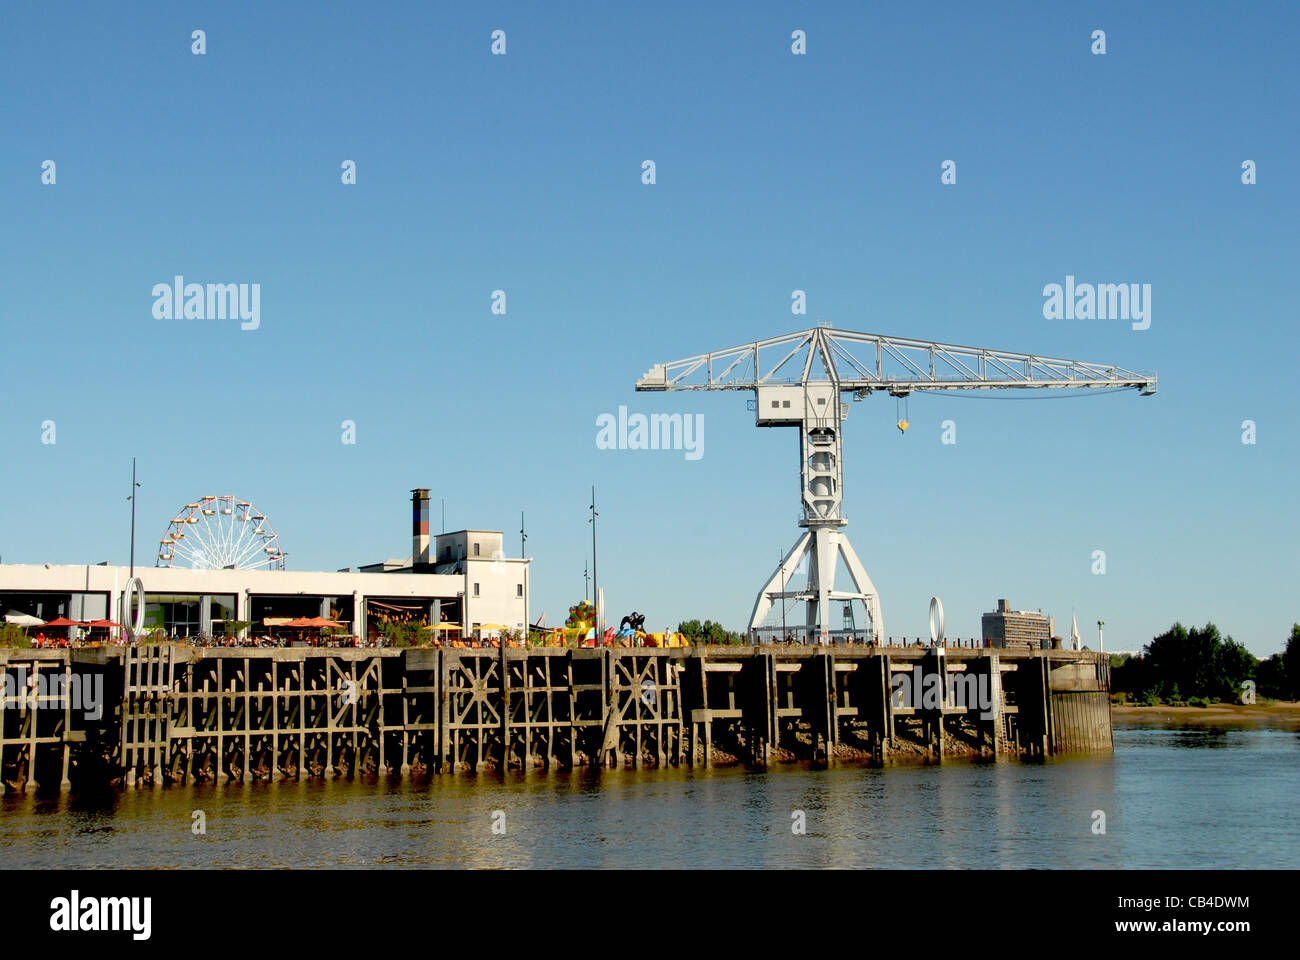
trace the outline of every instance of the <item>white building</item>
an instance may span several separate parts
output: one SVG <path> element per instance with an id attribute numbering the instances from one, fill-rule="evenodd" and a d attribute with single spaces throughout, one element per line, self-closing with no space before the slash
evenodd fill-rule
<path id="1" fill-rule="evenodd" d="M 504 557 L 502 531 L 465 530 L 438 535 L 431 545 L 428 530 L 428 490 L 414 490 L 413 558 L 333 571 L 198 569 L 175 567 L 135 567 L 145 595 L 145 630 L 161 629 L 173 637 L 221 635 L 224 621 L 252 621 L 251 633 L 258 636 L 283 619 L 319 616 L 342 623 L 355 637 L 376 637 L 383 616 L 458 624 L 471 633 L 482 623 L 523 631 L 527 622 L 529 559 Z M 123 598 L 130 572 L 125 565 L 38 565 L 0 564 L 0 617 L 12 611 L 50 620 L 60 616 L 81 621 L 104 619 L 124 624 Z M 500 632 L 494 628 L 481 631 L 484 637 Z"/>

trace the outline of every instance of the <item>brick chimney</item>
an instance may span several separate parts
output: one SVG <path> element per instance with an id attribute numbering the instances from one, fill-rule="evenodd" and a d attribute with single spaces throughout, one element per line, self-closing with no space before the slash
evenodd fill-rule
<path id="1" fill-rule="evenodd" d="M 412 567 L 417 570 L 430 564 L 429 512 L 429 489 L 419 488 L 412 490 L 413 525 Z"/>

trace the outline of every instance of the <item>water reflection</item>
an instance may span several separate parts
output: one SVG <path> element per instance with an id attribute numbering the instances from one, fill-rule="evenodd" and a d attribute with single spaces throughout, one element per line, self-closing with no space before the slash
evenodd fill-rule
<path id="1" fill-rule="evenodd" d="M 114 867 L 135 866 L 264 868 L 346 866 L 658 868 L 1118 867 L 1300 866 L 1300 830 L 1291 817 L 1261 817 L 1261 811 L 1291 809 L 1300 784 L 1300 736 L 1290 730 L 1119 728 L 1114 758 L 812 770 L 781 767 L 765 773 L 741 770 L 587 771 L 442 777 L 426 784 L 331 781 L 238 785 L 201 784 L 174 788 L 70 795 L 12 796 L 0 800 L 0 867 Z M 203 811 L 207 832 L 194 834 L 194 811 Z M 792 831 L 796 810 L 806 817 L 806 833 Z M 1105 815 L 1105 833 L 1094 830 L 1098 811 Z"/>

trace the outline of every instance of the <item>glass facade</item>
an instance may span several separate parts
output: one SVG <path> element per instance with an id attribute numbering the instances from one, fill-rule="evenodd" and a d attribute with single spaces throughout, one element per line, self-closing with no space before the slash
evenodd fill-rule
<path id="1" fill-rule="evenodd" d="M 224 620 L 234 620 L 235 595 L 216 595 L 208 598 L 211 627 L 209 631 L 204 631 L 203 611 L 202 606 L 205 598 L 200 595 L 162 594 L 149 594 L 146 600 L 144 620 L 144 627 L 146 634 L 160 629 L 169 637 L 185 638 L 202 636 L 206 632 L 212 635 L 222 635 Z"/>
<path id="2" fill-rule="evenodd" d="M 200 607 L 201 597 L 195 596 L 168 594 L 153 594 L 146 598 L 144 621 L 145 633 L 151 633 L 159 628 L 168 636 L 185 637 L 200 636 Z"/>
<path id="3" fill-rule="evenodd" d="M 214 595 L 209 597 L 210 605 L 210 618 L 212 625 L 211 631 L 214 636 L 221 636 L 225 634 L 224 625 L 226 621 L 235 621 L 235 595 Z"/>

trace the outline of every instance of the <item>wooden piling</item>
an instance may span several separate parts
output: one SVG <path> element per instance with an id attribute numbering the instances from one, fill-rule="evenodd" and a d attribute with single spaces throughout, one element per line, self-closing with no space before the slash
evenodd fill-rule
<path id="1" fill-rule="evenodd" d="M 794 648 L 780 646 L 673 649 L 464 648 L 446 649 L 197 648 L 163 645 L 122 649 L 0 650 L 0 674 L 5 680 L 0 721 L 0 777 L 8 791 L 75 787 L 79 779 L 116 779 L 132 786 L 205 779 L 407 776 L 467 769 L 568 768 L 578 764 L 639 766 L 710 765 L 722 757 L 763 767 L 774 759 L 830 764 L 847 755 L 878 764 L 912 755 L 922 758 L 1029 756 L 1112 750 L 1107 659 L 1087 652 L 864 647 Z M 66 698 L 36 690 L 100 676 L 104 701 L 94 720 Z M 919 679 L 940 691 L 940 701 L 903 703 L 894 685 Z M 979 704 L 952 695 L 958 690 L 982 691 Z"/>

